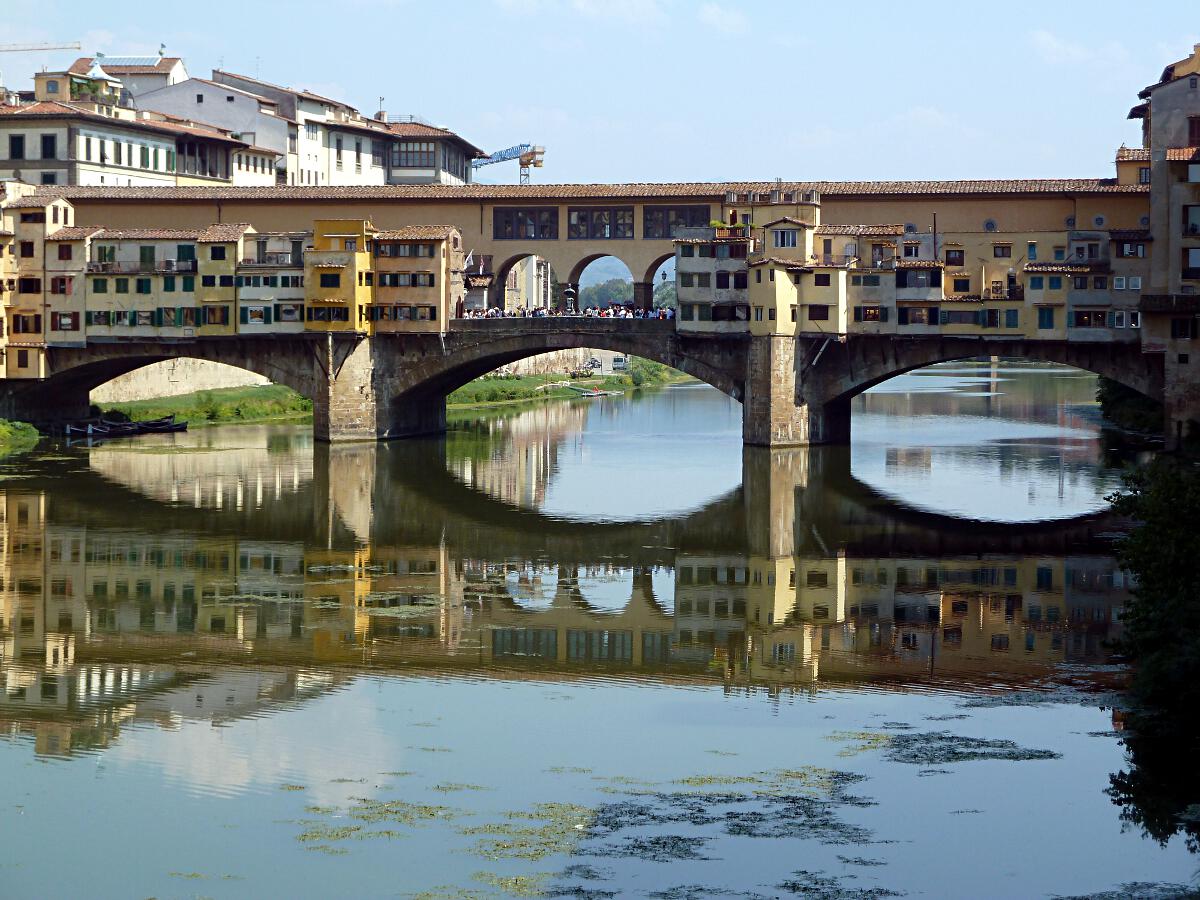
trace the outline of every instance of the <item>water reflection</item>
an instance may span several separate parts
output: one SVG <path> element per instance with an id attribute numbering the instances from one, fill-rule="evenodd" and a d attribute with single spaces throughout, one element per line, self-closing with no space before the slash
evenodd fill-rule
<path id="1" fill-rule="evenodd" d="M 733 689 L 812 690 L 823 684 L 868 683 L 984 690 L 1047 678 L 1063 663 L 1101 661 L 1104 642 L 1116 634 L 1129 585 L 1105 549 L 1108 521 L 1088 518 L 1044 528 L 964 523 L 888 504 L 852 476 L 846 450 L 746 451 L 740 488 L 691 513 L 620 523 L 571 523 L 525 508 L 520 501 L 543 493 L 550 466 L 521 483 L 486 481 L 500 496 L 466 485 L 480 470 L 444 442 L 316 448 L 297 432 L 247 429 L 205 433 L 180 454 L 153 442 L 35 458 L 0 494 L 4 548 L 2 601 L 3 679 L 0 713 L 12 730 L 33 736 L 36 753 L 56 754 L 108 746 L 128 723 L 254 717 L 335 689 L 357 672 L 410 671 L 415 667 L 495 677 L 603 677 L 617 672 L 651 680 L 684 677 Z M 555 458 L 530 439 L 518 460 Z M 561 439 L 547 430 L 542 445 Z"/>

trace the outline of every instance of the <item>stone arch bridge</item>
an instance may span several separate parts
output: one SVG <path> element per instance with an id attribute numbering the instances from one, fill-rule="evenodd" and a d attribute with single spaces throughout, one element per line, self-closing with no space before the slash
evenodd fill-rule
<path id="1" fill-rule="evenodd" d="M 664 363 L 712 385 L 743 404 L 743 437 L 746 444 L 772 446 L 849 442 L 851 399 L 888 378 L 938 362 L 983 356 L 1004 356 L 1067 364 L 1111 378 L 1151 398 L 1162 399 L 1164 391 L 1163 354 L 1144 354 L 1138 345 L 940 336 L 914 337 L 856 336 L 847 340 L 742 334 L 694 335 L 676 330 L 675 321 L 570 317 L 543 318 L 456 320 L 444 334 L 383 335 L 325 334 L 219 337 L 179 340 L 90 342 L 84 347 L 50 347 L 47 352 L 47 378 L 36 380 L 9 380 L 0 385 L 0 415 L 47 425 L 88 416 L 88 391 L 123 374 L 161 360 L 189 357 L 222 363 L 258 373 L 313 400 L 315 437 L 325 441 L 370 440 L 433 434 L 445 429 L 445 397 L 458 387 L 502 365 L 544 352 L 573 348 L 607 349 Z"/>

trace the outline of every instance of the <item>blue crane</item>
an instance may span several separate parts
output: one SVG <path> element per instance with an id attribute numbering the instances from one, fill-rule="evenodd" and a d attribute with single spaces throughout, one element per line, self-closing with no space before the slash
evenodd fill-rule
<path id="1" fill-rule="evenodd" d="M 528 184 L 530 180 L 530 168 L 535 167 L 543 167 L 545 147 L 525 143 L 513 146 L 472 161 L 472 168 L 477 169 L 485 166 L 508 161 L 515 159 L 519 161 L 520 169 L 520 184 Z"/>

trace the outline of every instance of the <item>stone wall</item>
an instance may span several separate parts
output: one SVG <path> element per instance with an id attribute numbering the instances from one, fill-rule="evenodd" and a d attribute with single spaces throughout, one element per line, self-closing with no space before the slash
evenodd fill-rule
<path id="1" fill-rule="evenodd" d="M 268 379 L 252 372 L 215 362 L 188 358 L 181 358 L 154 363 L 120 376 L 90 392 L 90 398 L 93 403 L 123 402 L 181 395 L 198 391 L 268 384 Z"/>

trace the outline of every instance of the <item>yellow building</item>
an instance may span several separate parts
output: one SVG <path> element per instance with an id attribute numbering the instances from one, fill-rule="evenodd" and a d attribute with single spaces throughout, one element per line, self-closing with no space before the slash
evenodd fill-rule
<path id="1" fill-rule="evenodd" d="M 319 219 L 314 222 L 313 247 L 305 252 L 306 329 L 311 331 L 372 333 L 374 323 L 367 318 L 374 294 L 373 243 L 377 229 L 366 219 Z"/>

